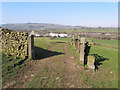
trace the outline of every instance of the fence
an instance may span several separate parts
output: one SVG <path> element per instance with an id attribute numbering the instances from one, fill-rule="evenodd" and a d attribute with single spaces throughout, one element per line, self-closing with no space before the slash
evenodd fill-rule
<path id="1" fill-rule="evenodd" d="M 89 46 L 88 41 L 87 43 L 85 38 L 81 38 L 79 39 L 72 39 L 71 42 L 71 46 L 72 44 L 75 48 L 75 49 L 79 51 L 80 58 L 79 56 L 80 62 L 81 64 L 86 65 L 87 64 L 89 68 L 90 68 L 94 69 L 95 67 L 94 66 L 95 58 L 93 56 L 89 56 L 88 57 L 91 46 Z"/>

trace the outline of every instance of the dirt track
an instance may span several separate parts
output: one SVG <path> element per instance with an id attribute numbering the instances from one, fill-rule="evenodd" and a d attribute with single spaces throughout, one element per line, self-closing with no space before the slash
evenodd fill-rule
<path id="1" fill-rule="evenodd" d="M 36 76 L 40 78 L 44 78 L 43 79 L 39 79 L 42 81 L 36 80 L 39 82 L 45 82 L 45 79 L 48 83 L 52 80 L 55 79 L 57 83 L 56 83 L 52 86 L 56 86 L 60 88 L 79 88 L 83 85 L 81 85 L 81 79 L 80 74 L 83 70 L 84 72 L 84 67 L 82 66 L 78 66 L 76 63 L 76 62 L 75 58 L 67 47 L 68 44 L 64 43 L 61 43 L 61 48 L 62 46 L 63 52 L 64 54 L 52 56 L 47 58 L 45 58 L 38 60 L 29 61 L 26 63 L 27 65 L 28 66 L 23 69 L 25 70 L 21 70 L 19 75 L 16 77 L 16 81 L 18 82 L 12 84 L 11 87 L 9 84 L 8 87 L 21 88 L 28 88 L 30 87 L 26 87 L 26 84 L 30 82 L 34 81 L 34 80 Z M 52 45 L 49 50 L 55 50 L 55 48 L 54 48 L 58 43 L 54 44 L 53 43 L 53 47 Z M 49 88 L 49 84 L 48 86 L 47 83 L 44 83 L 42 87 L 47 88 Z M 48 70 L 46 71 L 44 73 L 44 70 Z M 39 88 L 39 83 L 37 83 L 38 85 Z M 47 79 L 52 78 L 49 80 Z M 50 76 L 53 75 L 53 77 Z M 33 87 L 34 89 L 34 86 Z"/>

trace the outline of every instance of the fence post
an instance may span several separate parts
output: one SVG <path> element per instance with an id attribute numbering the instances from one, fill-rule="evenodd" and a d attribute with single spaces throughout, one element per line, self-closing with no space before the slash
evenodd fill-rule
<path id="1" fill-rule="evenodd" d="M 28 38 L 28 55 L 29 59 L 34 59 L 34 36 L 32 35 L 31 34 Z"/>
<path id="2" fill-rule="evenodd" d="M 85 38 L 81 38 L 80 41 L 80 61 L 83 65 L 84 63 L 84 57 L 85 51 L 84 53 L 85 45 Z"/>

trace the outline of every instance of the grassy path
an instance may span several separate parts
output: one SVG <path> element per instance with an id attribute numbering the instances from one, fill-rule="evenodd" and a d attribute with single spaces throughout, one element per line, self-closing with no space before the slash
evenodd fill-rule
<path id="1" fill-rule="evenodd" d="M 64 54 L 60 55 L 47 58 L 37 61 L 36 65 L 37 67 L 37 73 L 34 78 L 30 81 L 29 81 L 23 85 L 23 87 L 30 88 L 59 88 L 75 88 L 73 87 L 79 88 L 81 87 L 79 74 L 80 70 L 80 67 L 77 66 L 75 62 L 74 57 L 67 48 L 67 44 L 65 43 L 63 44 L 54 44 L 52 48 L 50 49 L 52 50 L 59 51 L 63 51 Z M 35 83 L 36 81 L 37 83 L 37 84 Z"/>
<path id="2" fill-rule="evenodd" d="M 63 54 L 51 56 L 52 57 L 45 58 L 38 60 L 29 61 L 27 64 L 27 68 L 26 68 L 22 71 L 20 76 L 19 77 L 20 82 L 17 82 L 15 86 L 14 84 L 12 87 L 27 88 L 62 88 L 60 87 L 67 88 L 79 88 L 81 87 L 79 73 L 82 70 L 80 69 L 85 69 L 82 67 L 80 67 L 76 65 L 74 57 L 70 52 L 66 43 L 52 43 L 54 44 L 50 44 L 49 49 L 47 50 L 57 52 L 62 52 Z"/>

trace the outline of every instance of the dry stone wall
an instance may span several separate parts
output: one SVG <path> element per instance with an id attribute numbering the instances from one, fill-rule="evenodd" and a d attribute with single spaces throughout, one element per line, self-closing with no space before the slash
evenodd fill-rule
<path id="1" fill-rule="evenodd" d="M 2 43 L 2 51 L 8 54 L 13 55 L 18 57 L 27 58 L 28 58 L 28 33 L 20 32 L 13 31 L 8 29 L 3 29 L 2 27 L 1 31 L 2 37 L 1 39 Z"/>

